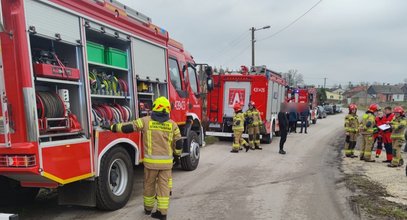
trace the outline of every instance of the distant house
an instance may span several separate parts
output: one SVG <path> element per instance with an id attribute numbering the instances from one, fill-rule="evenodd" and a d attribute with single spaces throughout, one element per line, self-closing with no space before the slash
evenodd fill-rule
<path id="1" fill-rule="evenodd" d="M 400 86 L 400 87 L 403 92 L 404 92 L 404 101 L 407 101 L 407 83 Z"/>
<path id="2" fill-rule="evenodd" d="M 367 92 L 379 101 L 379 102 L 404 101 L 404 94 L 403 90 L 399 87 L 394 85 L 373 85 L 369 87 Z"/>
<path id="3" fill-rule="evenodd" d="M 326 91 L 327 102 L 333 104 L 338 104 L 342 102 L 343 98 L 344 97 L 340 94 L 335 93 L 328 91 Z"/>
<path id="4" fill-rule="evenodd" d="M 353 96 L 362 91 L 366 91 L 367 89 L 367 87 L 365 86 L 357 86 L 353 88 L 345 91 L 342 95 L 343 95 L 345 99 L 351 98 Z"/>
<path id="5" fill-rule="evenodd" d="M 345 92 L 345 90 L 341 88 L 337 88 L 333 90 L 330 92 L 335 93 L 341 95 Z"/>
<path id="6" fill-rule="evenodd" d="M 360 104 L 367 105 L 373 102 L 374 101 L 374 97 L 366 92 L 367 91 L 361 91 L 347 99 L 350 100 L 347 102 L 352 103 L 354 103 L 360 105 Z"/>

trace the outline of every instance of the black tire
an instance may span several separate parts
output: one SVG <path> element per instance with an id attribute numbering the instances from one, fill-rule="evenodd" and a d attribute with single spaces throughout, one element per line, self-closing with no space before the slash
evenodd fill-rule
<path id="1" fill-rule="evenodd" d="M 33 202 L 36 198 L 40 189 L 40 188 L 21 187 L 20 183 L 17 181 L 0 175 L 0 205 L 8 205 L 23 204 Z"/>
<path id="2" fill-rule="evenodd" d="M 187 156 L 181 157 L 181 165 L 182 169 L 188 171 L 192 171 L 196 169 L 199 163 L 200 155 L 200 149 L 198 137 L 197 133 L 194 131 L 190 131 L 189 136 L 188 134 L 187 144 L 186 146 L 189 150 L 190 154 Z"/>
<path id="3" fill-rule="evenodd" d="M 102 158 L 100 166 L 100 174 L 96 181 L 96 202 L 98 208 L 104 210 L 108 210 L 110 211 L 119 209 L 126 205 L 132 193 L 133 183 L 133 167 L 130 155 L 128 153 L 125 149 L 119 146 L 116 146 L 107 152 Z M 115 184 L 120 189 L 115 188 L 111 189 L 110 187 Z M 127 178 L 124 176 L 127 175 Z"/>

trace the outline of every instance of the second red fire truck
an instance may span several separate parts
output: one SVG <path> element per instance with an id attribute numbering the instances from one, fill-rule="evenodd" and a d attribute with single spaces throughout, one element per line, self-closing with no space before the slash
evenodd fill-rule
<path id="1" fill-rule="evenodd" d="M 232 137 L 233 107 L 234 103 L 240 103 L 244 106 L 243 111 L 247 111 L 249 101 L 254 101 L 258 110 L 260 111 L 261 117 L 265 128 L 262 135 L 262 140 L 266 143 L 270 143 L 274 134 L 279 131 L 278 124 L 277 115 L 286 96 L 286 83 L 280 74 L 273 71 L 264 66 L 255 67 L 250 70 L 246 67 L 242 65 L 242 70 L 239 72 L 217 74 L 212 76 L 214 87 L 208 94 L 207 101 L 207 118 L 208 122 L 206 134 L 211 136 L 226 137 Z"/>
<path id="2" fill-rule="evenodd" d="M 184 140 L 184 149 L 179 162 L 184 170 L 193 170 L 198 166 L 203 138 L 202 117 L 199 82 L 193 58 L 180 43 L 170 39 L 167 31 L 152 24 L 150 18 L 113 0 L 78 0 L 74 1 L 56 0 L 0 0 L 1 36 L 0 53 L 4 61 L 0 66 L 0 201 L 21 197 L 28 199 L 36 195 L 39 188 L 59 188 L 59 203 L 93 206 L 108 210 L 113 210 L 123 207 L 129 199 L 133 190 L 133 166 L 143 162 L 143 147 L 140 133 L 120 134 L 100 129 L 100 125 L 131 121 L 148 113 L 154 99 L 160 96 L 167 96 L 172 104 L 171 118 L 180 126 Z"/>

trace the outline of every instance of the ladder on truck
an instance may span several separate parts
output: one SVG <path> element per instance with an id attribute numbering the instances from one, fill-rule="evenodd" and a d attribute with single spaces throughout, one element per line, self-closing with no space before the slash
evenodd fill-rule
<path id="1" fill-rule="evenodd" d="M 0 111 L 0 134 L 5 138 L 0 138 L 0 147 L 9 147 L 11 146 L 10 135 L 10 130 L 8 114 L 8 105 L 5 86 L 4 81 L 4 72 L 2 56 L 1 44 L 1 40 L 0 42 Z"/>

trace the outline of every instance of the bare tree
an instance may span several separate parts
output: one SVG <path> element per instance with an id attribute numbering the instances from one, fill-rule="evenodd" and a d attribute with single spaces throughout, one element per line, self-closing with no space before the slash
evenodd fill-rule
<path id="1" fill-rule="evenodd" d="M 301 84 L 304 84 L 304 78 L 302 74 L 297 72 L 299 71 L 298 70 L 292 69 L 287 72 L 288 73 L 283 73 L 283 77 L 287 82 L 289 86 L 297 86 Z"/>

